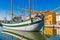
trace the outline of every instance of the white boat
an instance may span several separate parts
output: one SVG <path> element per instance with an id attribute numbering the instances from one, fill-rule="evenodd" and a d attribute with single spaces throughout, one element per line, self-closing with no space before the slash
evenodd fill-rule
<path id="1" fill-rule="evenodd" d="M 31 21 L 31 20 L 26 21 L 24 22 L 18 23 L 14 23 L 10 24 L 9 22 L 9 24 L 5 23 L 2 23 L 4 28 L 7 29 L 13 30 L 17 30 L 28 31 L 40 31 L 41 28 L 44 27 L 44 20 L 37 20 L 37 19 L 32 22 Z"/>

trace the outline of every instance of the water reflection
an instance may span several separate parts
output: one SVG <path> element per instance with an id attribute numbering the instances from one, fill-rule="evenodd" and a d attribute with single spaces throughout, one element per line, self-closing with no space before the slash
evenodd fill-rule
<path id="1" fill-rule="evenodd" d="M 12 31 L 10 32 L 9 30 L 10 33 L 14 32 L 14 34 L 17 33 L 15 34 L 20 36 L 22 40 L 45 40 L 45 39 L 44 35 L 39 32 L 29 32 L 17 31 Z M 8 32 L 8 31 L 4 31 L 7 32 Z"/>
<path id="2" fill-rule="evenodd" d="M 56 36 L 54 37 L 46 38 L 46 40 L 60 40 L 60 36 Z"/>
<path id="3" fill-rule="evenodd" d="M 43 35 L 39 32 L 25 32 L 19 31 L 19 33 L 17 32 L 19 34 L 24 36 L 25 37 L 29 38 L 33 40 L 45 40 L 44 35 Z"/>
<path id="4" fill-rule="evenodd" d="M 3 40 L 20 40 L 17 38 L 7 34 L 3 34 Z"/>
<path id="5" fill-rule="evenodd" d="M 56 40 L 60 40 L 60 36 L 56 36 L 58 35 L 54 36 L 55 35 L 50 36 L 51 37 L 46 36 L 40 32 L 31 32 L 19 31 L 15 31 L 9 30 L 11 31 L 3 31 L 6 32 L 12 33 L 21 37 L 19 38 L 21 39 L 19 39 L 16 37 L 10 36 L 12 35 L 3 34 L 4 38 L 4 40 Z"/>
<path id="6" fill-rule="evenodd" d="M 2 28 L 3 29 L 0 25 L 0 40 L 2 40 L 2 30 L 3 32 Z"/>

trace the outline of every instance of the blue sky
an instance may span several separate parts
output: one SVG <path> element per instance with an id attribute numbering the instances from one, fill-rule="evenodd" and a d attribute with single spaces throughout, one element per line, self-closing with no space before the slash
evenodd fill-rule
<path id="1" fill-rule="evenodd" d="M 60 0 L 31 0 L 31 8 L 32 10 L 41 11 L 49 10 L 50 11 L 54 9 L 55 8 L 59 7 L 60 5 Z M 11 0 L 0 0 L 0 18 L 7 17 L 9 18 L 7 19 L 9 19 L 11 15 L 7 14 L 7 11 L 10 11 L 11 13 Z M 22 10 L 19 8 L 25 8 L 29 9 L 29 8 L 28 4 L 29 6 L 28 2 L 29 4 L 28 0 L 13 0 L 14 6 L 14 12 L 15 14 L 19 15 L 24 11 Z M 53 12 L 60 13 L 60 9 L 59 9 Z M 25 14 L 28 15 L 30 13 L 26 11 L 25 12 L 24 10 Z"/>

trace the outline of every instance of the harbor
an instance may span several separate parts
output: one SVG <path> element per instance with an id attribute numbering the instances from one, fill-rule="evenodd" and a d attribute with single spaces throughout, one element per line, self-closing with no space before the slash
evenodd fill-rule
<path id="1" fill-rule="evenodd" d="M 0 40 L 60 40 L 60 3 L 59 5 L 60 2 L 59 0 L 54 0 L 56 1 L 51 0 L 47 1 L 49 0 L 44 1 L 46 0 L 2 0 L 4 1 L 1 0 L 0 3 Z M 58 5 L 56 5 L 57 3 Z M 55 6 L 52 6 L 53 5 Z"/>

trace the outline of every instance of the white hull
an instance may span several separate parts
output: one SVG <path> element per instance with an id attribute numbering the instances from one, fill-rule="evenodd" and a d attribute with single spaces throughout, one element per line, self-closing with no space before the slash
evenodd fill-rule
<path id="1" fill-rule="evenodd" d="M 30 20 L 23 22 L 19 23 L 11 24 L 2 23 L 4 28 L 7 29 L 12 30 L 16 30 L 29 31 L 40 31 L 43 26 L 44 26 L 44 23 L 41 19 L 41 21 L 36 19 L 36 20 L 33 21 L 33 23 L 30 21 L 32 20 Z"/>
<path id="2" fill-rule="evenodd" d="M 10 27 L 4 26 L 5 29 L 16 30 L 28 31 L 40 31 L 40 30 L 42 27 L 43 26 L 42 23 L 37 23 L 35 24 L 26 26 L 20 27 Z"/>

